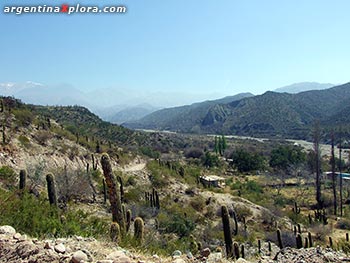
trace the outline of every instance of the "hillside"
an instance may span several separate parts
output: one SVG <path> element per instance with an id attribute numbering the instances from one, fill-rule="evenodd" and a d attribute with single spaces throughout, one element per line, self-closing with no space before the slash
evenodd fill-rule
<path id="1" fill-rule="evenodd" d="M 147 116 L 136 123 L 126 125 L 127 127 L 148 129 L 167 130 L 189 133 L 208 133 L 242 135 L 248 136 L 265 137 L 278 136 L 302 139 L 309 138 L 310 129 L 314 122 L 318 120 L 327 127 L 340 124 L 339 119 L 346 120 L 349 112 L 348 103 L 350 99 L 350 83 L 328 89 L 302 92 L 297 94 L 292 94 L 271 92 L 267 92 L 262 95 L 234 100 L 230 102 L 214 101 L 204 107 L 192 108 L 193 112 L 188 110 L 189 106 L 185 107 L 165 109 Z M 346 122 L 342 125 L 346 126 L 350 122 Z"/>
<path id="2" fill-rule="evenodd" d="M 131 122 L 123 124 L 125 126 L 131 128 L 153 129 L 160 130 L 184 131 L 187 132 L 196 132 L 200 129 L 201 123 L 210 109 L 214 106 L 220 104 L 225 104 L 245 98 L 254 96 L 253 94 L 249 93 L 236 94 L 238 95 L 226 97 L 218 100 L 207 101 L 184 106 L 177 107 L 164 109 L 154 112 L 148 115 L 140 120 L 136 122 Z"/>

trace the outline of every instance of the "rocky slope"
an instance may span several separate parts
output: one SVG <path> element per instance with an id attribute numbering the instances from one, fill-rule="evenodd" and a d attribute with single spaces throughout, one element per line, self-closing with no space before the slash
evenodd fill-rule
<path id="1" fill-rule="evenodd" d="M 112 243 L 108 242 L 97 241 L 93 238 L 85 238 L 78 236 L 67 238 L 41 240 L 31 239 L 26 236 L 16 232 L 16 230 L 10 226 L 0 226 L 0 263 L 7 263 L 11 262 L 22 263 L 39 263 L 43 262 L 64 263 L 81 263 L 85 262 L 106 263 L 129 263 L 133 262 L 144 263 L 148 262 L 157 263 L 177 263 L 206 262 L 210 263 L 219 262 L 229 262 L 250 263 L 248 262 L 271 263 L 279 262 L 288 263 L 300 262 L 311 263 L 336 262 L 350 262 L 350 257 L 341 252 L 336 252 L 329 248 L 325 249 L 319 247 L 304 249 L 300 249 L 286 248 L 279 251 L 275 246 L 269 254 L 263 246 L 261 255 L 249 261 L 242 258 L 235 260 L 225 260 L 221 251 L 212 252 L 208 249 L 203 249 L 200 255 L 195 257 L 190 254 L 183 254 L 179 251 L 174 251 L 173 255 L 166 257 L 160 257 L 156 255 L 143 255 L 138 252 L 131 252 L 123 249 Z"/>

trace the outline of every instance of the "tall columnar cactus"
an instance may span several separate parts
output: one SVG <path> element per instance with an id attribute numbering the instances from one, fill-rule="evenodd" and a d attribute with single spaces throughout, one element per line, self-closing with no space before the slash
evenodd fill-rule
<path id="1" fill-rule="evenodd" d="M 332 237 L 329 236 L 329 244 L 330 248 L 333 248 L 333 242 Z"/>
<path id="2" fill-rule="evenodd" d="M 300 206 L 299 208 L 297 202 L 294 202 L 294 206 L 293 211 L 295 214 L 300 214 L 301 210 L 300 211 Z"/>
<path id="3" fill-rule="evenodd" d="M 26 187 L 27 174 L 25 170 L 20 170 L 20 175 L 19 188 L 20 190 L 24 190 Z"/>
<path id="4" fill-rule="evenodd" d="M 118 242 L 118 241 L 120 238 L 120 227 L 118 223 L 116 222 L 112 222 L 110 229 L 110 237 L 113 243 L 114 242 Z"/>
<path id="5" fill-rule="evenodd" d="M 308 248 L 309 246 L 308 242 L 309 244 L 308 239 L 306 236 L 304 240 L 305 240 L 305 243 L 304 248 Z"/>
<path id="6" fill-rule="evenodd" d="M 235 237 L 238 233 L 238 223 L 236 214 L 233 210 L 233 214 L 234 226 L 235 226 L 233 231 L 233 235 L 235 235 Z"/>
<path id="7" fill-rule="evenodd" d="M 301 234 L 301 226 L 302 225 L 298 224 L 297 223 L 298 233 Z"/>
<path id="8" fill-rule="evenodd" d="M 303 246 L 302 242 L 302 238 L 300 234 L 298 233 L 296 236 L 296 243 L 297 249 L 301 249 Z"/>
<path id="9" fill-rule="evenodd" d="M 226 206 L 225 205 L 221 207 L 221 212 L 223 227 L 224 235 L 226 250 L 227 258 L 233 258 L 233 245 L 231 233 L 229 215 L 228 210 Z"/>
<path id="10" fill-rule="evenodd" d="M 156 190 L 155 195 L 155 205 L 158 210 L 160 209 L 160 204 L 158 192 Z"/>
<path id="11" fill-rule="evenodd" d="M 134 221 L 134 236 L 136 240 L 140 243 L 142 243 L 144 236 L 144 223 L 142 219 L 143 218 L 137 217 Z"/>
<path id="12" fill-rule="evenodd" d="M 54 175 L 50 173 L 46 175 L 47 186 L 49 201 L 51 205 L 57 206 L 57 199 L 55 183 Z"/>
<path id="13" fill-rule="evenodd" d="M 120 227 L 121 233 L 123 235 L 124 235 L 126 227 L 125 226 L 125 222 L 123 214 L 121 202 L 120 198 L 119 193 L 116 188 L 116 184 L 113 177 L 111 163 L 110 165 L 110 160 L 108 154 L 104 153 L 101 158 L 101 163 L 107 187 L 108 187 L 109 197 L 112 213 L 112 221 L 118 223 Z"/>
<path id="14" fill-rule="evenodd" d="M 239 246 L 238 243 L 235 242 L 233 246 L 234 248 L 234 256 L 237 260 L 240 256 Z"/>
<path id="15" fill-rule="evenodd" d="M 245 248 L 243 243 L 241 246 L 241 256 L 244 260 L 245 256 Z"/>
<path id="16" fill-rule="evenodd" d="M 124 190 L 123 181 L 121 177 L 119 176 L 117 176 L 117 179 L 120 185 L 120 197 L 122 204 L 124 201 Z"/>
<path id="17" fill-rule="evenodd" d="M 132 213 L 130 209 L 128 209 L 126 213 L 126 231 L 128 232 L 130 228 L 131 222 Z"/>
<path id="18" fill-rule="evenodd" d="M 262 253 L 261 252 L 261 241 L 259 238 L 258 243 L 258 254 Z"/>
<path id="19" fill-rule="evenodd" d="M 312 236 L 310 232 L 308 232 L 308 233 L 309 247 L 313 247 L 313 245 Z"/>
<path id="20" fill-rule="evenodd" d="M 92 160 L 92 167 L 95 172 L 97 169 L 97 165 L 98 167 L 97 159 L 95 163 L 95 159 L 94 154 L 91 154 Z"/>
<path id="21" fill-rule="evenodd" d="M 104 202 L 106 205 L 107 197 L 107 191 L 105 179 L 103 178 L 102 182 L 103 184 L 103 190 Z"/>
<path id="22" fill-rule="evenodd" d="M 283 249 L 283 245 L 282 240 L 281 233 L 280 229 L 277 230 L 277 234 L 278 244 L 280 249 Z"/>

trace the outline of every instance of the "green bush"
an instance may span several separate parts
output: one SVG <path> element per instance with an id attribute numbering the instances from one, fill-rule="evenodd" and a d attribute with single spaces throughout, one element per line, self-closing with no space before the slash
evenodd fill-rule
<path id="1" fill-rule="evenodd" d="M 6 186 L 10 186 L 14 184 L 16 181 L 17 174 L 16 173 L 13 169 L 8 166 L 4 166 L 0 167 L 0 181 L 3 182 Z"/>
<path id="2" fill-rule="evenodd" d="M 29 148 L 30 144 L 30 142 L 29 138 L 23 135 L 20 135 L 18 138 L 19 141 L 22 146 L 26 148 Z"/>
<path id="3" fill-rule="evenodd" d="M 15 193 L 5 192 L 0 190 L 0 220 L 1 224 L 5 224 L 11 225 L 18 231 L 28 234 L 33 237 L 41 237 L 43 238 L 48 236 L 63 237 L 74 235 L 101 237 L 107 236 L 109 229 L 109 222 L 92 216 L 87 213 L 80 210 L 76 211 L 69 211 L 65 213 L 54 207 L 49 205 L 49 202 L 43 198 L 37 198 L 30 194 L 25 193 L 20 197 Z"/>
<path id="4" fill-rule="evenodd" d="M 26 127 L 30 125 L 33 122 L 34 118 L 34 114 L 30 111 L 26 109 L 16 109 L 13 111 L 13 115 L 14 113 L 16 119 L 16 123 L 20 126 L 22 126 Z"/>
<path id="5" fill-rule="evenodd" d="M 141 153 L 151 158 L 156 159 L 160 157 L 160 153 L 159 152 L 154 150 L 147 146 L 142 146 L 144 147 L 140 147 L 139 149 Z"/>

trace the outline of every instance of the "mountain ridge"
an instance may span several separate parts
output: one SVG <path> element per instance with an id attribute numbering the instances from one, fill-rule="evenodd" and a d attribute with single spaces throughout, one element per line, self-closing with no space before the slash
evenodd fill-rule
<path id="1" fill-rule="evenodd" d="M 156 112 L 143 118 L 137 123 L 129 124 L 125 124 L 126 127 L 132 128 L 162 130 L 168 130 L 189 133 L 208 133 L 241 135 L 259 137 L 264 136 L 271 137 L 286 136 L 301 139 L 307 139 L 310 135 L 311 127 L 316 120 L 322 121 L 321 123 L 329 126 L 336 123 L 328 121 L 332 116 L 345 115 L 350 111 L 350 107 L 346 106 L 350 100 L 350 83 L 337 86 L 323 90 L 319 90 L 307 91 L 295 94 L 283 93 L 268 91 L 261 95 L 250 97 L 241 98 L 227 103 L 214 103 L 205 108 L 205 115 L 202 111 L 192 115 L 175 114 L 175 116 L 170 116 L 166 114 L 172 112 L 171 108 Z M 165 116 L 157 120 L 160 115 Z M 171 120 L 164 121 L 167 118 Z"/>

